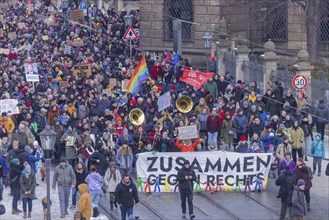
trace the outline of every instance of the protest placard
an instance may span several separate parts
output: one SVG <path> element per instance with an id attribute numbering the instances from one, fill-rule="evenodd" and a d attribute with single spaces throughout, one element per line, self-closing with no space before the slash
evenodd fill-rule
<path id="1" fill-rule="evenodd" d="M 179 130 L 178 137 L 181 140 L 189 139 L 193 139 L 198 137 L 198 132 L 197 127 L 196 125 L 192 125 L 190 126 L 178 127 L 178 132 Z"/>
<path id="2" fill-rule="evenodd" d="M 116 86 L 117 84 L 116 78 L 110 78 L 109 85 L 110 83 L 110 88 L 112 88 Z"/>
<path id="3" fill-rule="evenodd" d="M 64 53 L 65 54 L 70 54 L 71 52 L 71 48 L 73 47 L 66 45 L 65 44 Z"/>
<path id="4" fill-rule="evenodd" d="M 83 76 L 81 77 L 87 76 L 91 76 L 92 74 L 91 65 L 75 65 L 73 68 L 73 72 L 74 76 Z"/>
<path id="5" fill-rule="evenodd" d="M 209 190 L 209 186 L 219 191 L 245 191 L 248 187 L 248 191 L 256 190 L 261 185 L 262 189 L 266 189 L 267 183 L 267 179 L 274 157 L 269 153 L 250 153 L 244 154 L 231 152 L 213 151 L 206 151 L 202 152 L 148 152 L 138 154 L 138 158 L 136 163 L 137 177 L 139 183 L 137 187 L 139 192 L 150 192 L 151 188 L 157 189 L 157 192 L 176 192 L 178 180 L 177 179 L 177 170 L 182 169 L 185 160 L 190 160 L 192 169 L 196 172 L 197 179 L 194 183 L 193 191 L 205 191 Z"/>
<path id="6" fill-rule="evenodd" d="M 10 112 L 12 114 L 19 114 L 19 109 L 17 105 L 18 105 L 18 100 L 16 99 L 2 99 L 4 100 L 0 100 L 0 112 L 2 113 L 6 113 Z"/>
<path id="7" fill-rule="evenodd" d="M 54 25 L 55 21 L 55 20 L 54 16 L 51 16 L 45 19 L 45 23 L 49 26 Z"/>
<path id="8" fill-rule="evenodd" d="M 47 35 L 43 35 L 45 36 L 42 36 L 42 40 L 45 41 L 49 39 Z"/>
<path id="9" fill-rule="evenodd" d="M 3 54 L 8 55 L 10 51 L 10 49 L 4 48 L 0 48 L 0 54 Z"/>
<path id="10" fill-rule="evenodd" d="M 16 32 L 9 32 L 8 34 L 8 38 L 11 39 L 16 39 Z"/>
<path id="11" fill-rule="evenodd" d="M 28 82 L 39 82 L 39 78 L 37 64 L 35 63 L 24 63 L 24 69 L 27 83 Z"/>
<path id="12" fill-rule="evenodd" d="M 71 45 L 77 47 L 84 46 L 84 44 L 83 40 L 79 39 L 74 39 L 76 40 L 71 41 Z"/>
<path id="13" fill-rule="evenodd" d="M 61 89 L 69 88 L 70 86 L 68 81 L 59 81 L 59 86 L 60 84 Z"/>
<path id="14" fill-rule="evenodd" d="M 126 89 L 128 85 L 129 81 L 128 79 L 124 79 L 122 82 L 122 91 L 126 91 L 124 92 L 128 91 Z"/>
<path id="15" fill-rule="evenodd" d="M 159 97 L 158 100 L 157 105 L 158 103 L 158 110 L 159 112 L 165 109 L 170 106 L 171 102 L 171 98 L 169 90 L 168 92 L 167 92 Z"/>
<path id="16" fill-rule="evenodd" d="M 74 20 L 79 20 L 84 18 L 84 15 L 83 10 L 72 10 L 74 11 L 70 11 L 69 14 L 69 19 Z"/>
<path id="17" fill-rule="evenodd" d="M 21 29 L 26 27 L 25 23 L 21 22 L 19 23 L 18 24 L 18 28 Z"/>

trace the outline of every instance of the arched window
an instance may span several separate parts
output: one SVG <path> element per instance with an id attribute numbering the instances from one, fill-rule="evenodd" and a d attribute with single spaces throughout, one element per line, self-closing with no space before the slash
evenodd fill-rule
<path id="1" fill-rule="evenodd" d="M 173 20 L 178 19 L 186 21 L 193 22 L 194 14 L 193 0 L 185 0 L 181 1 L 177 0 L 164 0 L 164 29 L 163 27 L 164 35 L 164 39 L 167 40 L 172 40 L 173 38 Z M 182 40 L 192 40 L 192 26 L 190 23 L 186 22 L 182 22 Z"/>

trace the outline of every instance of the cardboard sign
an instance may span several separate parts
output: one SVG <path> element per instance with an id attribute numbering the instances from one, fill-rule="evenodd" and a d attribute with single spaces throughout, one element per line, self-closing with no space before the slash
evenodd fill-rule
<path id="1" fill-rule="evenodd" d="M 109 84 L 112 89 L 114 87 L 118 85 L 117 84 L 116 78 L 110 78 Z"/>
<path id="2" fill-rule="evenodd" d="M 16 39 L 16 35 L 17 37 L 16 32 L 9 32 L 8 34 L 8 38 L 11 39 Z"/>
<path id="3" fill-rule="evenodd" d="M 21 29 L 26 27 L 26 24 L 21 22 L 19 23 L 18 24 L 18 28 Z"/>
<path id="4" fill-rule="evenodd" d="M 128 79 L 124 79 L 122 82 L 122 91 L 126 91 L 124 92 L 128 91 L 126 89 L 128 85 L 129 81 Z"/>
<path id="5" fill-rule="evenodd" d="M 76 39 L 72 41 L 71 44 L 73 46 L 77 47 L 84 46 L 84 44 L 83 40 L 79 39 L 81 40 Z"/>
<path id="6" fill-rule="evenodd" d="M 69 14 L 69 19 L 74 20 L 79 20 L 84 18 L 84 14 L 82 10 L 72 10 L 74 11 L 70 11 Z"/>
<path id="7" fill-rule="evenodd" d="M 4 54 L 7 55 L 10 53 L 10 49 L 4 48 L 0 48 L 0 54 Z"/>
<path id="8" fill-rule="evenodd" d="M 42 40 L 45 41 L 49 39 L 47 35 L 43 35 L 45 36 L 42 36 Z"/>
<path id="9" fill-rule="evenodd" d="M 71 52 L 71 48 L 73 47 L 66 45 L 64 49 L 64 54 L 70 54 Z"/>
<path id="10" fill-rule="evenodd" d="M 18 100 L 16 99 L 3 99 L 5 100 L 0 100 L 0 113 L 6 113 L 10 112 L 12 114 L 19 114 L 19 109 L 17 105 L 18 105 Z"/>
<path id="11" fill-rule="evenodd" d="M 165 109 L 170 106 L 171 102 L 171 100 L 170 91 L 167 92 L 159 97 L 158 100 L 157 104 L 158 106 L 158 110 L 159 112 Z"/>
<path id="12" fill-rule="evenodd" d="M 87 76 L 91 76 L 92 74 L 92 72 L 91 65 L 75 65 L 73 68 L 73 75 L 76 76 L 83 76 L 81 77 Z"/>
<path id="13" fill-rule="evenodd" d="M 189 139 L 193 139 L 198 137 L 198 132 L 197 127 L 196 125 L 192 125 L 190 126 L 178 127 L 179 132 L 178 135 L 179 139 L 182 140 Z"/>
<path id="14" fill-rule="evenodd" d="M 65 81 L 59 81 L 59 84 L 62 89 L 69 88 L 70 87 L 69 82 Z"/>
<path id="15" fill-rule="evenodd" d="M 53 25 L 55 22 L 55 18 L 52 16 L 48 17 L 46 20 L 45 18 L 45 23 L 49 26 Z"/>

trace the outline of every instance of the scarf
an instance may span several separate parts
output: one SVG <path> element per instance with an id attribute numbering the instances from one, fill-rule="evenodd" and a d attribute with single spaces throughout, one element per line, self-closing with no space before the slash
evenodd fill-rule
<path id="1" fill-rule="evenodd" d="M 77 167 L 76 171 L 77 173 L 82 174 L 83 173 L 83 169 L 78 169 Z"/>
<path id="2" fill-rule="evenodd" d="M 23 170 L 22 174 L 26 177 L 28 178 L 31 174 L 31 172 L 26 172 L 26 170 Z"/>
<path id="3" fill-rule="evenodd" d="M 116 170 L 112 172 L 111 170 L 109 179 L 112 179 L 112 177 L 115 181 L 116 177 Z"/>

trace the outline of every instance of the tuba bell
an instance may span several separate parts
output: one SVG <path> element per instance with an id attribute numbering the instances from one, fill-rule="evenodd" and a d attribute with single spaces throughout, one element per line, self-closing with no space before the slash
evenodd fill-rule
<path id="1" fill-rule="evenodd" d="M 129 119 L 133 125 L 134 124 L 136 126 L 143 124 L 144 120 L 145 120 L 145 116 L 143 112 L 143 110 L 142 112 L 139 108 L 135 108 L 131 110 L 129 114 Z"/>
<path id="2" fill-rule="evenodd" d="M 177 99 L 176 104 L 178 111 L 182 113 L 187 113 L 191 111 L 193 107 L 193 103 L 191 98 L 187 96 L 183 95 L 184 96 L 181 96 Z"/>

